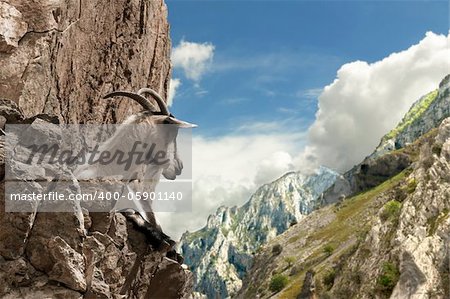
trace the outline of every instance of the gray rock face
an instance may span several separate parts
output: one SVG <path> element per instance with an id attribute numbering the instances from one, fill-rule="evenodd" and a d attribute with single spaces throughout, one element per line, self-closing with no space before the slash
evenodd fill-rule
<path id="1" fill-rule="evenodd" d="M 366 158 L 360 163 L 344 174 L 344 180 L 339 181 L 329 190 L 324 194 L 324 203 L 332 203 L 337 201 L 339 197 L 346 196 L 360 192 L 374 187 L 408 167 L 412 162 L 412 157 L 417 153 L 406 153 L 399 150 L 412 143 L 418 139 L 423 135 L 439 125 L 445 118 L 450 116 L 450 74 L 441 81 L 438 89 L 424 96 L 415 103 L 413 105 L 399 125 L 383 137 L 380 143 L 373 153 Z M 341 192 L 336 192 L 336 189 L 341 189 Z"/>
<path id="2" fill-rule="evenodd" d="M 422 146 L 419 161 L 414 165 L 414 169 L 407 179 L 407 185 L 415 188 L 408 188 L 408 195 L 402 203 L 400 212 L 396 221 L 385 221 L 378 219 L 370 230 L 364 243 L 349 262 L 352 272 L 359 266 L 362 273 L 366 273 L 367 279 L 364 288 L 369 288 L 371 278 L 374 282 L 380 275 L 380 266 L 375 267 L 378 271 L 369 268 L 368 265 L 379 265 L 381 261 L 388 259 L 398 267 L 399 276 L 391 293 L 387 295 L 391 298 L 448 298 L 449 294 L 448 257 L 448 248 L 450 232 L 450 220 L 449 216 L 450 204 L 450 161 L 448 152 L 450 148 L 450 119 L 446 118 L 440 126 L 435 141 Z M 370 248 L 370 257 L 362 261 L 363 248 Z M 337 290 L 345 285 L 346 281 L 339 281 L 334 288 Z M 441 151 L 431 151 L 434 146 L 440 147 Z M 369 294 L 363 293 L 362 298 L 370 298 Z"/>
<path id="3" fill-rule="evenodd" d="M 344 175 L 349 183 L 351 192 L 356 193 L 364 191 L 374 187 L 385 181 L 389 178 L 399 173 L 410 165 L 412 162 L 410 155 L 403 153 L 388 153 L 382 156 L 366 159 L 352 170 Z"/>
<path id="4" fill-rule="evenodd" d="M 450 210 L 450 118 L 446 118 L 442 123 L 433 137 L 428 139 L 421 145 L 418 160 L 401 173 L 372 189 L 336 204 L 320 208 L 302 219 L 294 226 L 265 244 L 254 258 L 254 262 L 245 279 L 237 298 L 391 298 L 444 299 L 450 297 L 449 278 Z M 279 292 L 275 292 L 269 288 L 275 273 L 288 277 L 288 284 Z M 279 244 L 283 249 L 280 254 L 273 254 L 273 248 Z"/>
<path id="5" fill-rule="evenodd" d="M 138 105 L 127 100 L 111 101 L 101 100 L 102 96 L 114 89 L 135 90 L 144 87 L 152 87 L 166 98 L 171 70 L 169 28 L 167 21 L 167 9 L 163 0 L 141 1 L 137 0 L 101 1 L 37 0 L 5 0 L 0 2 L 0 127 L 4 128 L 5 123 L 31 123 L 30 129 L 35 130 L 36 138 L 54 138 L 59 132 L 41 130 L 41 122 L 80 123 L 117 123 L 138 109 Z M 1 195 L 0 202 L 0 298 L 103 298 L 148 298 L 154 296 L 176 298 L 187 297 L 191 291 L 193 276 L 176 262 L 166 258 L 164 253 L 155 251 L 148 245 L 145 236 L 139 232 L 120 214 L 100 213 L 89 213 L 78 205 L 73 205 L 73 212 L 57 213 L 5 213 L 5 199 Z M 25 175 L 31 171 L 45 178 L 47 171 L 51 173 L 55 169 L 35 169 L 16 164 L 10 169 L 17 174 Z M 0 193 L 4 195 L 4 136 L 0 136 Z M 40 184 L 32 186 L 38 189 Z"/>
<path id="6" fill-rule="evenodd" d="M 129 1 L 123 0 L 111 2 L 107 0 L 95 1 L 42 0 L 38 1 L 18 0 L 8 0 L 0 2 L 0 96 L 18 103 L 27 118 L 42 113 L 57 116 L 62 123 L 117 123 L 132 111 L 137 109 L 138 105 L 125 100 L 117 102 L 102 100 L 102 96 L 114 89 L 135 90 L 144 87 L 151 87 L 165 97 L 170 79 L 170 41 L 166 6 L 162 0 L 143 1 L 135 0 Z"/>
<path id="7" fill-rule="evenodd" d="M 23 20 L 22 14 L 13 6 L 5 2 L 1 2 L 0 5 L 0 51 L 6 53 L 10 53 L 13 49 L 18 47 L 18 43 L 20 39 L 24 36 L 27 31 L 28 24 Z"/>
<path id="8" fill-rule="evenodd" d="M 79 201 L 64 201 L 66 212 L 40 212 L 47 203 L 43 202 L 33 203 L 31 212 L 5 213 L 6 199 L 2 195 L 0 202 L 0 298 L 58 298 L 62 296 L 69 298 L 148 298 L 149 296 L 175 298 L 186 298 L 191 292 L 193 280 L 192 274 L 176 262 L 165 257 L 166 253 L 157 251 L 149 245 L 145 235 L 135 229 L 132 223 L 128 222 L 122 214 L 88 212 Z M 16 161 L 9 161 L 7 168 L 19 178 L 26 178 L 37 174 L 43 178 L 52 178 L 53 168 L 47 168 L 47 164 L 41 164 L 39 170 L 32 164 L 28 168 Z M 40 130 L 43 120 L 39 119 L 30 120 L 24 119 L 25 123 L 32 122 L 22 134 L 35 129 L 35 135 L 46 140 L 58 139 L 58 126 L 47 123 L 47 128 L 55 127 L 55 129 Z M 44 181 L 27 182 L 26 191 L 48 191 Z M 12 148 L 9 144 L 8 149 L 20 154 L 21 142 Z M 0 181 L 0 193 L 5 195 L 5 180 Z M 69 189 L 78 190 L 78 182 L 74 181 L 69 184 Z M 64 165 L 51 165 L 70 172 Z M 8 133 L 8 138 L 13 138 L 12 133 Z M 18 109 L 13 104 L 11 110 Z"/>
<path id="9" fill-rule="evenodd" d="M 424 96 L 415 103 L 413 105 L 407 114 L 397 128 L 395 128 L 383 138 L 379 145 L 375 150 L 371 157 L 377 157 L 383 155 L 384 153 L 402 148 L 406 145 L 411 143 L 418 139 L 418 138 L 432 129 L 438 127 L 443 120 L 450 115 L 450 75 L 447 75 L 441 82 L 439 85 L 439 89 Z"/>
<path id="10" fill-rule="evenodd" d="M 206 294 L 208 298 L 225 298 L 234 296 L 242 285 L 242 280 L 252 263 L 253 256 L 260 246 L 282 233 L 312 211 L 319 206 L 322 193 L 332 185 L 338 176 L 338 174 L 322 166 L 314 175 L 309 176 L 298 173 L 289 173 L 274 182 L 260 187 L 242 207 L 220 207 L 214 215 L 209 216 L 206 227 L 194 233 L 185 233 L 182 237 L 180 245 L 181 251 L 185 258 L 185 263 L 189 265 L 196 277 L 195 290 L 201 293 Z"/>
<path id="11" fill-rule="evenodd" d="M 418 169 L 414 173 L 414 179 L 418 184 L 411 198 L 403 204 L 398 227 L 395 237 L 394 246 L 398 247 L 399 257 L 400 275 L 399 280 L 390 298 L 422 298 L 423 294 L 431 294 L 431 298 L 446 298 L 450 296 L 448 271 L 449 267 L 450 221 L 449 213 L 450 207 L 450 117 L 442 122 L 435 142 L 441 149 L 440 153 L 432 153 L 431 148 L 426 148 L 422 150 Z"/>

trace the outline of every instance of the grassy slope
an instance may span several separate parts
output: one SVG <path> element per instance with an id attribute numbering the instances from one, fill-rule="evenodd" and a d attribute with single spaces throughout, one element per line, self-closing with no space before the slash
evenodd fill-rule
<path id="1" fill-rule="evenodd" d="M 416 104 L 409 110 L 400 123 L 396 127 L 383 137 L 383 140 L 386 140 L 394 138 L 421 116 L 429 107 L 434 101 L 437 97 L 439 91 L 437 90 L 431 92 L 426 95 Z"/>
<path id="2" fill-rule="evenodd" d="M 262 293 L 262 299 L 273 295 L 277 298 L 295 298 L 300 293 L 306 272 L 310 269 L 314 270 L 319 279 L 342 258 L 354 250 L 359 240 L 363 238 L 372 225 L 383 205 L 390 200 L 396 199 L 398 190 L 407 190 L 409 182 L 405 178 L 410 170 L 409 168 L 374 188 L 344 200 L 342 203 L 324 207 L 314 212 L 284 233 L 259 249 L 255 262 L 255 269 L 252 273 L 251 283 L 247 282 L 248 286 L 244 293 L 244 298 L 255 298 L 257 292 Z M 437 134 L 437 129 L 433 129 L 408 146 L 392 152 L 386 155 L 407 154 L 413 162 L 418 160 L 420 148 L 434 140 Z M 268 290 L 270 279 L 276 273 L 280 273 L 289 277 L 289 283 L 279 294 L 273 294 Z M 283 252 L 278 256 L 272 255 L 272 249 L 275 244 L 282 244 Z M 296 260 L 289 268 L 286 262 L 286 258 Z M 294 266 L 299 270 L 293 276 L 291 270 Z M 326 247 L 334 248 L 333 253 L 327 252 Z"/>
<path id="3" fill-rule="evenodd" d="M 306 271 L 309 269 L 314 268 L 318 276 L 323 275 L 326 270 L 334 258 L 346 253 L 347 250 L 351 250 L 351 248 L 358 236 L 363 235 L 369 230 L 373 217 L 369 215 L 376 215 L 375 211 L 379 210 L 384 203 L 374 201 L 385 192 L 392 189 L 405 179 L 406 170 L 396 176 L 386 181 L 382 184 L 368 191 L 355 196 L 343 202 L 335 211 L 336 217 L 332 222 L 308 236 L 308 239 L 319 241 L 323 244 L 309 256 L 306 262 L 308 267 L 304 267 L 301 271 L 291 278 L 288 286 L 279 294 L 279 298 L 296 298 L 301 290 Z M 331 257 L 323 250 L 327 244 L 337 248 Z"/>

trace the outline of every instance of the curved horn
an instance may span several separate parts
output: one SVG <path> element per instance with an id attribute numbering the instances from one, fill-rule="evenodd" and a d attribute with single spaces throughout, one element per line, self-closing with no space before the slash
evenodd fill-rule
<path id="1" fill-rule="evenodd" d="M 122 91 L 115 91 L 110 93 L 109 93 L 103 97 L 104 99 L 109 98 L 116 96 L 122 96 L 130 98 L 134 100 L 142 106 L 145 110 L 150 111 L 154 111 L 155 109 L 154 105 L 147 99 L 140 95 L 135 93 Z"/>
<path id="2" fill-rule="evenodd" d="M 143 88 L 139 90 L 137 94 L 141 96 L 146 93 L 150 94 L 156 101 L 160 109 L 160 112 L 165 115 L 170 115 L 170 113 L 168 109 L 166 104 L 163 99 L 157 92 L 152 89 L 148 88 Z"/>

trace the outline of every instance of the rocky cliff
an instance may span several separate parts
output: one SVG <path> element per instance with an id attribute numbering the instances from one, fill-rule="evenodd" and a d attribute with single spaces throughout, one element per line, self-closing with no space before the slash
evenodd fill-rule
<path id="1" fill-rule="evenodd" d="M 450 146 L 449 75 L 439 84 L 439 89 L 428 94 L 415 103 L 399 125 L 384 137 L 375 152 L 336 181 L 324 195 L 323 202 L 325 206 L 304 217 L 299 223 L 261 247 L 237 297 L 242 298 L 437 298 L 449 298 L 449 255 L 448 251 L 450 231 Z"/>
<path id="2" fill-rule="evenodd" d="M 166 96 L 170 75 L 170 44 L 166 5 L 162 0 L 101 1 L 45 1 L 6 0 L 0 2 L 0 124 L 3 129 L 6 123 L 24 123 L 39 127 L 41 123 L 116 123 L 139 108 L 128 101 L 106 101 L 100 99 L 104 94 L 114 89 L 136 90 L 142 87 L 151 87 Z M 179 298 L 189 296 L 192 279 L 191 274 L 174 261 L 147 245 L 146 237 L 120 214 L 102 213 L 89 213 L 78 206 L 73 207 L 73 213 L 5 213 L 3 195 L 0 201 L 0 298 Z M 0 160 L 2 179 L 4 175 L 3 152 Z M 4 181 L 2 180 L 0 193 L 4 195 Z M 42 130 L 42 138 L 50 137 Z M 43 169 L 28 169 L 39 172 Z"/>
<path id="3" fill-rule="evenodd" d="M 110 91 L 119 89 L 134 90 L 144 87 L 151 87 L 165 96 L 168 89 L 171 68 L 169 58 L 171 45 L 167 20 L 167 10 L 163 0 L 97 1 L 42 0 L 38 1 L 16 0 L 2 0 L 0 4 L 0 82 L 0 97 L 17 102 L 27 118 L 42 113 L 55 115 L 64 123 L 116 123 L 130 113 L 130 102 L 126 100 L 118 103 L 100 100 L 102 96 Z"/>
<path id="4" fill-rule="evenodd" d="M 182 235 L 182 251 L 197 277 L 195 289 L 210 298 L 219 297 L 270 298 L 386 298 L 392 294 L 393 298 L 422 298 L 420 294 L 431 294 L 429 298 L 444 298 L 448 293 L 448 255 L 445 251 L 449 235 L 448 210 L 449 198 L 449 156 L 442 151 L 450 143 L 448 131 L 450 119 L 443 120 L 450 115 L 449 75 L 439 85 L 438 89 L 424 96 L 414 104 L 399 125 L 386 135 L 373 153 L 344 175 L 324 176 L 320 174 L 307 179 L 299 173 L 287 174 L 278 180 L 259 189 L 242 208 L 222 208 L 209 217 L 207 225 L 199 231 Z M 309 195 L 302 192 L 312 185 L 321 186 Z M 332 173 L 324 168 L 319 172 Z M 292 184 L 293 178 L 301 180 Z M 415 217 L 419 217 L 418 223 L 414 223 Z"/>
<path id="5" fill-rule="evenodd" d="M 324 194 L 324 204 L 332 203 L 337 201 L 340 196 L 346 196 L 367 190 L 378 185 L 387 179 L 397 174 L 409 166 L 413 160 L 411 159 L 412 153 L 418 154 L 418 150 L 421 145 L 416 143 L 416 147 L 410 146 L 407 153 L 403 150 L 406 145 L 411 145 L 420 137 L 439 125 L 443 120 L 450 115 L 450 75 L 447 75 L 440 83 L 437 89 L 425 95 L 416 101 L 398 125 L 383 137 L 374 152 L 367 157 L 360 163 L 348 171 L 344 175 L 344 180 L 340 180 L 329 190 Z"/>
<path id="6" fill-rule="evenodd" d="M 414 103 L 410 109 L 399 124 L 387 134 L 382 139 L 380 143 L 370 157 L 378 157 L 384 155 L 385 153 L 405 147 L 405 145 L 413 143 L 419 137 L 436 127 L 450 114 L 450 73 L 439 83 L 439 88 L 425 95 Z"/>
<path id="7" fill-rule="evenodd" d="M 332 185 L 338 176 L 338 174 L 322 166 L 315 174 L 308 176 L 297 172 L 289 173 L 275 181 L 259 188 L 251 197 L 247 203 L 240 207 L 220 207 L 214 215 L 209 216 L 206 226 L 200 230 L 193 233 L 186 233 L 182 236 L 180 247 L 186 263 L 196 276 L 195 290 L 206 295 L 210 298 L 225 298 L 234 296 L 242 285 L 242 280 L 252 263 L 253 256 L 260 246 L 286 230 L 312 211 L 319 205 L 321 194 Z"/>
<path id="8" fill-rule="evenodd" d="M 247 298 L 427 298 L 449 298 L 449 253 L 448 249 L 450 232 L 450 117 L 443 121 L 438 129 L 434 129 L 411 144 L 406 146 L 405 151 L 420 141 L 421 145 L 418 155 L 411 156 L 413 163 L 403 171 L 374 188 L 338 203 L 319 209 L 282 234 L 263 246 L 245 280 L 238 297 Z M 274 248 L 283 248 L 275 251 Z"/>

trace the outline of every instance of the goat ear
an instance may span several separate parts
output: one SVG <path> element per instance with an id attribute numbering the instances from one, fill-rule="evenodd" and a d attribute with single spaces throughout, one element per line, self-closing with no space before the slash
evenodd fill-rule
<path id="1" fill-rule="evenodd" d="M 188 122 L 182 121 L 180 120 L 171 116 L 170 116 L 165 119 L 165 120 L 168 124 L 172 124 L 177 126 L 180 128 L 194 128 L 198 126 L 196 125 Z"/>

